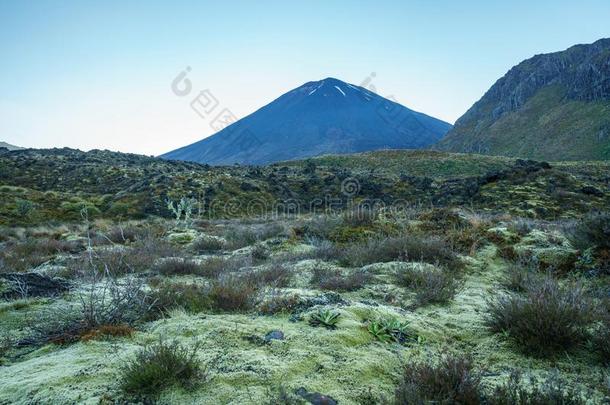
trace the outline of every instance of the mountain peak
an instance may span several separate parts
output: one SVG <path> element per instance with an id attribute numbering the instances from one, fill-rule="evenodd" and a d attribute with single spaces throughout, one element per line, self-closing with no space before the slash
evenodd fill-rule
<path id="1" fill-rule="evenodd" d="M 215 134 L 196 143 L 168 153 L 161 157 L 171 159 L 192 161 L 211 164 L 262 164 L 309 157 L 324 154 L 335 154 L 361 152 L 383 149 L 414 149 L 427 147 L 440 139 L 451 128 L 450 124 L 411 110 L 358 86 L 330 77 L 321 80 L 308 82 L 288 92 L 264 107 Z"/>

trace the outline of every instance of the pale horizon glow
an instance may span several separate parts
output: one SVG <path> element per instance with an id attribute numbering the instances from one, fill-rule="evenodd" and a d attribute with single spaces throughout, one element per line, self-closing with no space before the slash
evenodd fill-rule
<path id="1" fill-rule="evenodd" d="M 103 149 L 151 155 L 157 155 L 194 142 L 213 134 L 209 118 L 201 118 L 188 105 L 198 92 L 207 88 L 219 100 L 219 108 L 228 108 L 240 119 L 303 83 L 333 77 L 359 86 L 368 77 L 381 96 L 391 96 L 407 107 L 452 123 L 477 101 L 492 84 L 516 64 L 536 54 L 559 51 L 579 43 L 589 43 L 610 35 L 610 1 L 600 0 L 515 1 L 503 4 L 486 1 L 342 1 L 326 2 L 318 0 L 293 4 L 277 1 L 255 2 L 239 1 L 230 2 L 192 1 L 175 2 L 65 1 L 42 0 L 29 2 L 7 0 L 0 3 L 0 50 L 3 58 L 0 68 L 0 140 L 23 147 L 70 147 L 84 150 Z M 188 66 L 193 90 L 189 96 L 179 97 L 170 90 L 173 79 Z"/>

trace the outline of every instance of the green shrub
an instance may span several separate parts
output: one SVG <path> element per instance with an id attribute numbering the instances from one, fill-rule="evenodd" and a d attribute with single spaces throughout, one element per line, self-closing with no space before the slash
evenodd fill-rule
<path id="1" fill-rule="evenodd" d="M 170 258 L 172 259 L 163 260 L 162 262 L 155 266 L 155 271 L 162 275 L 168 276 L 171 275 L 197 275 L 202 273 L 202 266 L 198 263 L 192 260 L 181 258 Z"/>
<path id="2" fill-rule="evenodd" d="M 228 312 L 245 311 L 252 309 L 256 305 L 258 296 L 258 286 L 247 277 L 231 275 L 221 277 L 217 280 L 213 280 L 208 290 L 208 296 L 211 308 L 215 310 Z"/>
<path id="3" fill-rule="evenodd" d="M 191 248 L 194 252 L 199 253 L 203 253 L 216 252 L 224 250 L 226 246 L 226 242 L 220 238 L 210 237 L 203 237 L 198 239 L 197 239 L 191 244 Z"/>
<path id="4" fill-rule="evenodd" d="M 539 356 L 544 356 L 569 349 L 581 342 L 586 335 L 587 328 L 595 318 L 595 310 L 590 300 L 581 286 L 574 284 L 562 286 L 549 275 L 541 280 L 535 281 L 526 286 L 525 295 L 509 294 L 488 302 L 488 309 L 487 324 L 491 331 L 505 333 L 525 352 Z"/>
<path id="5" fill-rule="evenodd" d="M 114 243 L 122 244 L 134 242 L 143 236 L 143 231 L 133 226 L 114 226 L 102 235 L 109 240 Z"/>
<path id="6" fill-rule="evenodd" d="M 458 284 L 455 275 L 441 269 L 435 268 L 418 268 L 411 267 L 400 270 L 396 273 L 396 283 L 400 285 L 414 290 L 416 295 L 416 304 L 419 305 L 434 304 L 432 303 L 442 304 L 446 303 L 453 298 L 457 290 Z"/>
<path id="7" fill-rule="evenodd" d="M 372 275 L 368 272 L 363 270 L 356 270 L 345 276 L 345 271 L 338 269 L 334 269 L 319 265 L 314 268 L 310 284 L 315 287 L 323 290 L 342 291 L 354 291 L 361 288 L 372 279 Z"/>
<path id="8" fill-rule="evenodd" d="M 232 250 L 238 249 L 255 244 L 257 242 L 262 241 L 285 234 L 284 233 L 284 228 L 279 224 L 272 223 L 271 224 L 236 226 L 232 226 L 225 232 L 224 236 L 227 241 L 227 247 Z"/>
<path id="9" fill-rule="evenodd" d="M 532 269 L 531 266 L 525 266 L 518 264 L 514 264 L 507 267 L 506 275 L 501 283 L 510 291 L 517 292 L 523 292 L 531 285 L 541 278 L 540 274 L 538 273 L 536 269 Z"/>
<path id="10" fill-rule="evenodd" d="M 30 216 L 34 211 L 35 207 L 34 203 L 28 200 L 21 199 L 17 199 L 15 203 L 17 215 L 22 218 L 26 218 Z"/>
<path id="11" fill-rule="evenodd" d="M 571 241 L 573 245 L 582 250 L 592 247 L 596 247 L 600 249 L 610 249 L 610 212 L 602 212 L 600 213 L 593 213 L 588 215 L 581 221 L 578 224 L 572 233 L 571 237 Z"/>
<path id="12" fill-rule="evenodd" d="M 280 313 L 290 313 L 297 307 L 300 302 L 300 296 L 293 294 L 289 295 L 285 295 L 274 293 L 259 304 L 257 308 L 259 313 L 263 315 L 272 315 Z"/>
<path id="13" fill-rule="evenodd" d="M 386 262 L 398 260 L 407 261 L 407 260 L 420 261 L 433 264 L 438 263 L 452 270 L 460 268 L 460 262 L 456 253 L 452 250 L 448 244 L 438 237 L 426 237 L 414 235 L 381 239 L 371 239 L 366 242 L 350 245 L 341 251 L 342 253 L 339 259 L 344 265 L 359 267 L 369 264 L 381 262 Z"/>
<path id="14" fill-rule="evenodd" d="M 47 238 L 28 238 L 22 241 L 7 243 L 0 251 L 0 272 L 20 272 L 30 270 L 50 260 L 60 253 L 76 253 L 84 248 L 83 244 L 77 241 L 66 241 Z"/>
<path id="15" fill-rule="evenodd" d="M 210 301 L 207 289 L 202 285 L 194 283 L 173 283 L 165 281 L 161 283 L 152 290 L 151 298 L 154 303 L 154 308 L 157 312 L 166 313 L 171 310 L 177 308 L 181 308 L 191 313 L 195 313 L 204 311 L 210 307 Z"/>
<path id="16" fill-rule="evenodd" d="M 133 359 L 127 361 L 125 365 L 121 367 L 119 380 L 121 389 L 126 395 L 147 398 L 153 398 L 157 396 L 165 389 L 172 386 L 177 386 L 189 388 L 196 382 L 206 381 L 206 372 L 201 363 L 197 358 L 197 353 L 201 346 L 198 342 L 191 348 L 181 345 L 176 342 L 169 342 L 159 341 L 158 343 L 145 347 L 138 351 Z"/>
<path id="17" fill-rule="evenodd" d="M 267 260 L 270 256 L 270 251 L 264 245 L 260 243 L 256 243 L 253 247 L 251 253 L 252 259 L 256 261 L 257 262 L 263 262 Z"/>
<path id="18" fill-rule="evenodd" d="M 214 279 L 224 274 L 230 273 L 240 269 L 248 264 L 246 259 L 242 257 L 210 257 L 202 262 L 200 268 L 200 275 L 206 277 Z"/>
<path id="19" fill-rule="evenodd" d="M 261 269 L 251 271 L 243 275 L 253 284 L 261 287 L 266 286 L 271 286 L 277 288 L 284 288 L 289 286 L 294 276 L 294 271 L 288 266 L 277 263 L 272 263 L 271 265 Z"/>
<path id="20" fill-rule="evenodd" d="M 472 363 L 469 359 L 445 355 L 438 364 L 433 365 L 425 363 L 410 363 L 404 368 L 399 385 L 395 393 L 395 404 L 405 405 L 416 404 L 459 404 L 468 405 L 480 403 L 479 394 L 480 379 L 473 371 Z"/>

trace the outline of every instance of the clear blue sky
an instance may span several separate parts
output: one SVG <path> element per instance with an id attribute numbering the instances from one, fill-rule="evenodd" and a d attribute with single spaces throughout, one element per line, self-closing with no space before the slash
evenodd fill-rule
<path id="1" fill-rule="evenodd" d="M 289 90 L 306 82 L 332 76 L 358 85 L 372 72 L 377 73 L 372 82 L 382 96 L 392 95 L 403 105 L 453 123 L 509 68 L 534 54 L 562 50 L 576 43 L 588 43 L 610 35 L 610 0 L 470 1 L 278 1 L 130 1 L 0 0 L 0 140 L 28 147 L 68 146 L 84 149 L 99 148 L 156 155 L 213 134 L 209 121 L 198 116 L 189 106 L 189 97 L 178 97 L 170 90 L 171 81 L 188 65 L 194 93 L 207 89 L 239 118 L 245 116 Z"/>

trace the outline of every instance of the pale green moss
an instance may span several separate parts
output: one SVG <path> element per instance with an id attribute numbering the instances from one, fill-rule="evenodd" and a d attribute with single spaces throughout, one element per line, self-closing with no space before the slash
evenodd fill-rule
<path id="1" fill-rule="evenodd" d="M 168 234 L 167 238 L 170 242 L 181 245 L 185 245 L 190 243 L 194 241 L 199 235 L 197 231 L 191 229 L 187 229 L 189 230 L 178 231 Z"/>

